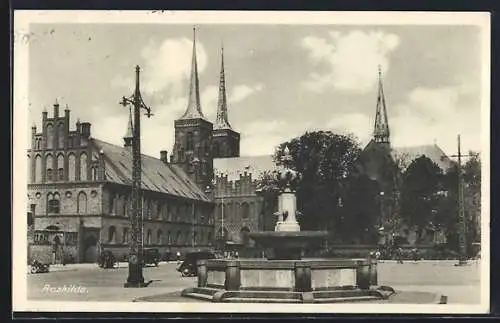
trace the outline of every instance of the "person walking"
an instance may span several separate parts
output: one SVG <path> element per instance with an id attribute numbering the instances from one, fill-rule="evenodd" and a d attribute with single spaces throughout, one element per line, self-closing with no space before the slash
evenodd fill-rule
<path id="1" fill-rule="evenodd" d="M 396 254 L 397 258 L 397 263 L 403 264 L 403 250 L 400 246 L 397 250 Z"/>

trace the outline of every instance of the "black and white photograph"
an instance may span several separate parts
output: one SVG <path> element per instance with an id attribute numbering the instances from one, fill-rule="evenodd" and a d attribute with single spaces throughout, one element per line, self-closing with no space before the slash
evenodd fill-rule
<path id="1" fill-rule="evenodd" d="M 18 11 L 14 12 L 13 129 L 13 309 L 19 311 L 145 312 L 424 313 L 487 313 L 489 306 L 490 14 L 479 12 L 364 12 L 76 11 Z"/>

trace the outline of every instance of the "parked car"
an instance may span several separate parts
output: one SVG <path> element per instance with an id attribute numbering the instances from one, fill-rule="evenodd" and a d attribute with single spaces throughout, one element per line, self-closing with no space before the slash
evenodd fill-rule
<path id="1" fill-rule="evenodd" d="M 111 251 L 107 250 L 101 252 L 98 258 L 98 266 L 105 269 L 114 268 L 117 262 L 115 257 Z"/>
<path id="2" fill-rule="evenodd" d="M 47 273 L 49 272 L 50 264 L 44 264 L 40 262 L 37 260 L 33 260 L 33 261 L 30 266 L 30 270 L 32 274 L 37 273 Z"/>
<path id="3" fill-rule="evenodd" d="M 176 270 L 180 272 L 183 277 L 192 277 L 197 276 L 198 272 L 197 271 L 197 264 L 198 260 L 203 260 L 214 259 L 216 258 L 215 254 L 209 251 L 199 251 L 197 252 L 191 252 L 186 254 L 184 261 L 179 264 Z"/>
<path id="4" fill-rule="evenodd" d="M 151 265 L 158 266 L 161 258 L 159 250 L 156 248 L 147 248 L 143 249 L 143 255 L 142 260 L 143 266 Z"/>

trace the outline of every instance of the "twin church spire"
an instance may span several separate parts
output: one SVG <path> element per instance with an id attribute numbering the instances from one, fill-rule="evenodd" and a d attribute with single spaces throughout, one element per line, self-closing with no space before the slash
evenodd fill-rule
<path id="1" fill-rule="evenodd" d="M 180 119 L 198 119 L 196 118 L 206 119 L 201 109 L 199 83 L 198 70 L 196 51 L 196 31 L 193 27 L 193 45 L 191 69 L 189 88 L 188 104 L 185 112 Z M 219 92 L 216 121 L 214 125 L 214 129 L 231 129 L 228 119 L 227 106 L 227 100 L 225 82 L 224 60 L 223 47 L 221 49 L 221 66 L 219 84 Z"/>

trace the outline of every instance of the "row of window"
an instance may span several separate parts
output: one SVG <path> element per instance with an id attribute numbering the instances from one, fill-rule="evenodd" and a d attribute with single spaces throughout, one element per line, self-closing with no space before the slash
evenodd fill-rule
<path id="1" fill-rule="evenodd" d="M 154 235 L 153 230 L 149 229 L 143 233 L 143 241 L 144 245 L 162 245 L 166 244 L 171 245 L 212 245 L 212 233 L 208 232 L 205 236 L 203 231 L 198 232 L 196 231 L 183 231 L 179 230 L 175 232 L 168 231 L 165 235 L 161 229 L 158 229 Z M 121 230 L 121 237 L 117 237 L 117 231 L 115 226 L 110 226 L 108 229 L 108 234 L 106 242 L 110 244 L 118 244 L 116 243 L 128 244 L 130 237 L 129 228 L 126 227 Z"/>
<path id="2" fill-rule="evenodd" d="M 231 202 L 227 203 L 223 203 L 217 204 L 216 209 L 217 218 L 221 218 L 224 214 L 224 216 L 235 215 L 241 215 L 241 219 L 242 218 L 247 220 L 254 211 L 255 207 L 255 202 L 244 202 L 240 203 L 236 202 Z"/>
<path id="3" fill-rule="evenodd" d="M 75 137 L 68 137 L 68 147 L 71 148 L 78 147 L 79 145 L 79 138 Z M 36 137 L 35 140 L 33 149 L 40 150 L 44 148 L 43 145 L 43 138 L 41 137 Z M 55 148 L 59 149 L 63 149 L 64 147 L 64 134 L 63 136 L 58 138 L 57 145 Z M 47 141 L 47 144 L 45 148 L 49 149 L 53 149 L 54 147 L 53 143 L 53 139 Z"/>
<path id="4" fill-rule="evenodd" d="M 58 192 L 49 192 L 47 195 L 47 213 L 51 213 L 58 214 L 60 213 L 60 196 Z M 82 191 L 78 193 L 77 198 L 77 213 L 80 214 L 86 214 L 87 212 L 87 197 L 86 193 Z"/>
<path id="5" fill-rule="evenodd" d="M 207 224 L 213 224 L 213 220 L 211 216 L 209 216 L 209 211 L 197 205 L 191 204 L 176 204 L 172 205 L 162 202 L 149 199 L 143 199 L 142 203 L 143 207 L 143 212 L 144 218 L 150 219 L 154 219 L 178 222 L 191 222 Z M 128 195 L 111 194 L 110 197 L 107 211 L 111 215 L 119 215 L 128 216 L 131 209 L 131 201 Z"/>
<path id="6" fill-rule="evenodd" d="M 64 167 L 65 156 L 59 153 L 55 159 L 51 154 L 47 154 L 45 157 L 45 166 L 44 168 L 42 156 L 38 155 L 35 156 L 34 171 L 34 183 L 41 183 L 43 180 L 44 171 L 45 171 L 46 181 L 61 181 L 65 180 Z M 73 153 L 68 154 L 68 181 L 84 180 L 88 180 L 88 176 L 87 172 L 88 166 L 88 158 L 86 153 L 82 152 L 79 157 L 79 166 L 77 169 L 77 156 Z M 91 180 L 97 180 L 98 172 L 97 165 L 91 165 Z M 30 171 L 31 167 L 29 167 Z"/>
<path id="7" fill-rule="evenodd" d="M 34 243 L 41 245 L 47 245 L 52 244 L 56 242 L 60 244 L 71 245 L 77 245 L 78 239 L 78 232 L 57 232 L 42 230 L 37 230 L 34 234 Z"/>

